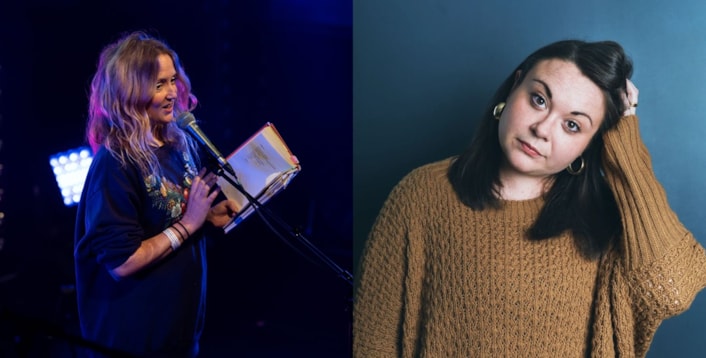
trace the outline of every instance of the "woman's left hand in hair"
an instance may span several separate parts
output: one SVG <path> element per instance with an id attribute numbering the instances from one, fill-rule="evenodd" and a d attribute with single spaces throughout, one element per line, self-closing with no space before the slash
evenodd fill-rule
<path id="1" fill-rule="evenodd" d="M 637 110 L 638 102 L 638 97 L 639 91 L 632 81 L 628 78 L 626 81 L 626 94 L 623 95 L 623 101 L 626 109 L 623 113 L 624 116 L 635 115 Z"/>

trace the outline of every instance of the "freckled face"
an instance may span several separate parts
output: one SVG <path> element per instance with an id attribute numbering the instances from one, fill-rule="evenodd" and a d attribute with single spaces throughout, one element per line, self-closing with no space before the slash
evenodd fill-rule
<path id="1" fill-rule="evenodd" d="M 553 59 L 539 62 L 524 78 L 521 83 L 517 83 L 507 100 L 507 104 L 501 115 L 499 126 L 499 142 L 506 158 L 501 168 L 501 176 L 527 176 L 544 179 L 563 170 L 582 154 L 601 125 L 605 110 L 605 100 L 599 87 L 581 73 L 576 65 L 566 61 Z"/>
<path id="2" fill-rule="evenodd" d="M 157 81 L 155 84 L 155 91 L 147 111 L 151 121 L 161 123 L 168 123 L 174 120 L 174 103 L 177 97 L 176 72 L 173 61 L 169 55 L 162 54 L 158 56 L 159 70 Z"/>

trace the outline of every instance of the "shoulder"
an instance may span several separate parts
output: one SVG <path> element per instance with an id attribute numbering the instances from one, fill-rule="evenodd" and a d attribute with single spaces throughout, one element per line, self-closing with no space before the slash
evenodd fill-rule
<path id="1" fill-rule="evenodd" d="M 450 166 L 454 158 L 450 157 L 445 159 L 425 164 L 414 169 L 404 176 L 397 185 L 397 187 L 413 186 L 414 187 L 426 187 L 442 185 L 448 183 L 447 174 Z"/>
<path id="2" fill-rule="evenodd" d="M 91 163 L 88 172 L 88 179 L 95 179 L 107 176 L 114 175 L 114 171 L 119 170 L 121 166 L 119 160 L 112 155 L 105 147 L 101 146 L 94 154 L 91 160 Z"/>
<path id="3" fill-rule="evenodd" d="M 373 231 L 373 236 L 385 236 L 400 237 L 404 235 L 400 230 L 416 230 L 420 228 L 419 224 L 431 216 L 436 218 L 439 207 L 447 207 L 453 204 L 455 197 L 446 174 L 453 158 L 448 158 L 422 165 L 411 170 L 395 185 L 385 200 L 376 220 Z"/>
<path id="4" fill-rule="evenodd" d="M 447 176 L 448 169 L 454 158 L 448 158 L 429 163 L 417 167 L 406 174 L 393 188 L 388 199 L 397 200 L 426 201 L 422 198 L 436 197 L 448 193 L 452 189 Z"/>
<path id="5" fill-rule="evenodd" d="M 85 186 L 94 188 L 94 190 L 105 186 L 112 186 L 122 182 L 122 186 L 132 183 L 136 180 L 139 180 L 138 170 L 134 165 L 130 164 L 123 165 L 113 154 L 104 147 L 100 147 L 91 160 L 85 182 Z"/>

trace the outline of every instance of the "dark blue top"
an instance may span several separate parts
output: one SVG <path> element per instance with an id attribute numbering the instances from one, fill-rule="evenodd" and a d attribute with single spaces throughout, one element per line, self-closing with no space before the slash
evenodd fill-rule
<path id="1" fill-rule="evenodd" d="M 109 271 L 125 262 L 138 248 L 142 241 L 155 236 L 181 217 L 185 207 L 192 178 L 196 175 L 195 167 L 186 154 L 164 146 L 156 151 L 163 170 L 162 175 L 142 176 L 135 165 L 124 167 L 103 147 L 96 153 L 88 173 L 78 208 L 75 232 L 75 261 L 78 310 L 83 337 L 90 343 L 140 356 L 159 357 L 193 357 L 198 351 L 198 341 L 202 332 L 205 309 L 206 277 L 206 246 L 201 230 L 190 237 L 178 250 L 154 265 L 123 279 L 112 277 Z"/>

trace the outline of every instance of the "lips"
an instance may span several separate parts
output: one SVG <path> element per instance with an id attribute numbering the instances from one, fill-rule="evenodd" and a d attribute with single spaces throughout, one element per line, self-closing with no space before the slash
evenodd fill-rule
<path id="1" fill-rule="evenodd" d="M 164 115 L 167 116 L 173 114 L 173 109 L 174 107 L 172 103 L 171 103 L 161 107 Z"/>
<path id="2" fill-rule="evenodd" d="M 521 148 L 524 153 L 532 157 L 539 157 L 543 155 L 536 149 L 536 148 L 525 142 L 521 140 L 519 140 L 520 144 L 521 144 Z"/>

